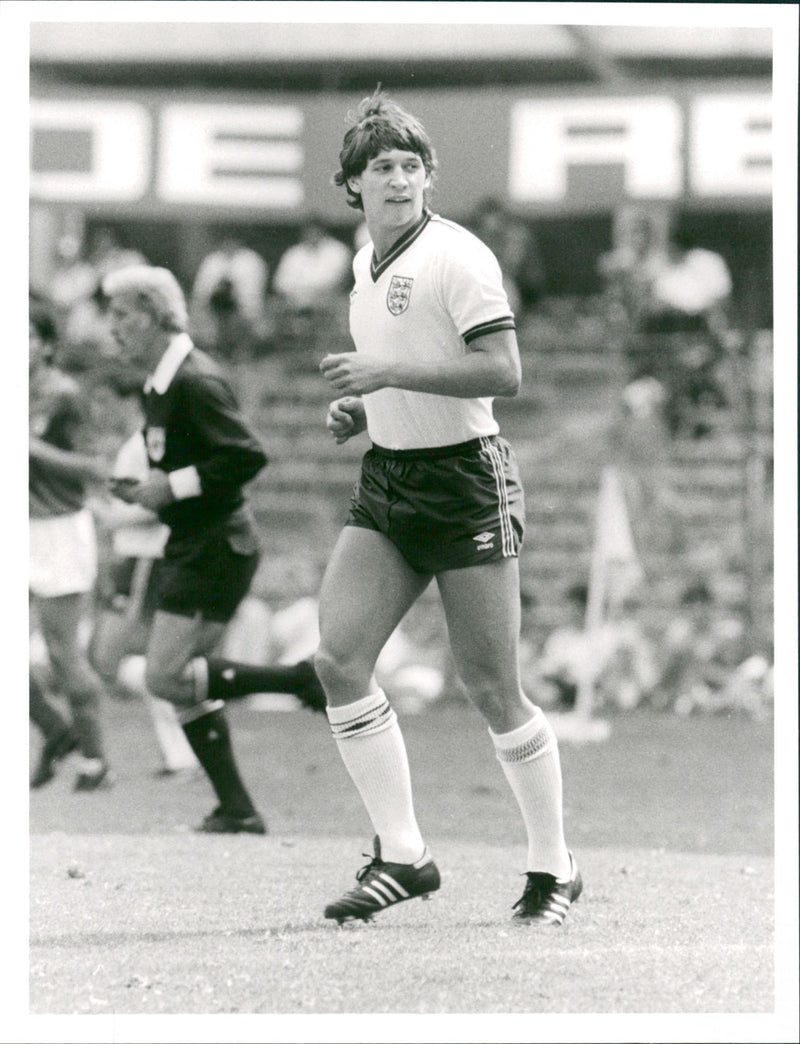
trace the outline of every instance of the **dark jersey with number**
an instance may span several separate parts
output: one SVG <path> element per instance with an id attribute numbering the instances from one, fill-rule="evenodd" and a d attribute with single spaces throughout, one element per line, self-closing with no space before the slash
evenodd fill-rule
<path id="1" fill-rule="evenodd" d="M 194 347 L 181 363 L 162 395 L 151 387 L 144 395 L 145 438 L 150 466 L 168 473 L 191 467 L 196 468 L 201 488 L 200 495 L 176 500 L 158 511 L 159 518 L 171 528 L 171 543 L 203 534 L 242 514 L 245 503 L 243 488 L 268 462 L 259 442 L 244 420 L 230 385 L 215 362 Z"/>

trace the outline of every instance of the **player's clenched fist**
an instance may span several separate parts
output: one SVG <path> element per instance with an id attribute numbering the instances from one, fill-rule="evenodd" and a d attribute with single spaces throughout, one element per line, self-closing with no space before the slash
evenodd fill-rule
<path id="1" fill-rule="evenodd" d="M 333 436 L 337 444 L 342 444 L 355 435 L 366 429 L 366 420 L 364 406 L 362 400 L 356 397 L 346 397 L 334 401 L 329 405 L 326 421 L 326 426 Z"/>

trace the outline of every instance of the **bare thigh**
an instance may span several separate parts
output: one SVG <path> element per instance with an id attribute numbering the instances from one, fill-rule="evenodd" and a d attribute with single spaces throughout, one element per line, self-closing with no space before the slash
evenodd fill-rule
<path id="1" fill-rule="evenodd" d="M 513 558 L 478 566 L 445 571 L 436 576 L 446 617 L 454 663 L 469 695 L 495 732 L 509 731 L 522 725 L 531 718 L 532 706 L 522 692 L 519 662 L 520 606 L 518 560 Z"/>
<path id="2" fill-rule="evenodd" d="M 316 659 L 316 666 L 330 705 L 342 705 L 361 698 L 373 689 L 372 672 L 383 647 L 407 611 L 429 584 L 431 577 L 414 571 L 391 542 L 379 532 L 348 525 L 342 532 L 330 560 L 320 592 L 320 644 Z"/>
<path id="3" fill-rule="evenodd" d="M 186 676 L 186 669 L 191 660 L 199 656 L 208 656 L 217 648 L 226 627 L 225 623 L 205 621 L 199 614 L 192 617 L 174 614 L 160 610 L 155 613 L 151 627 L 147 652 L 146 684 L 151 693 L 181 706 L 191 705 L 194 701 L 194 684 L 192 679 Z"/>

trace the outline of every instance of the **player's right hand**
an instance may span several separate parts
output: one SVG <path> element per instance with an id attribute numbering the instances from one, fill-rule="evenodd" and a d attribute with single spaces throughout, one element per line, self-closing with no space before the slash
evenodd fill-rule
<path id="1" fill-rule="evenodd" d="M 347 396 L 330 403 L 326 420 L 326 426 L 333 436 L 336 444 L 342 444 L 352 437 L 365 429 L 366 422 L 363 402 L 359 397 Z"/>
<path id="2" fill-rule="evenodd" d="M 113 477 L 108 480 L 108 487 L 111 493 L 116 497 L 128 503 L 136 503 L 135 493 L 141 483 L 137 478 L 123 477 Z"/>

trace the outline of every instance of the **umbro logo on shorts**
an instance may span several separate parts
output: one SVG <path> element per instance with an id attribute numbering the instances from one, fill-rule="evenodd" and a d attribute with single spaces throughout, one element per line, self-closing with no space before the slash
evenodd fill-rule
<path id="1" fill-rule="evenodd" d="M 494 534 L 490 532 L 483 532 L 472 538 L 477 544 L 479 550 L 485 550 L 492 549 L 494 545 L 492 544 Z"/>

